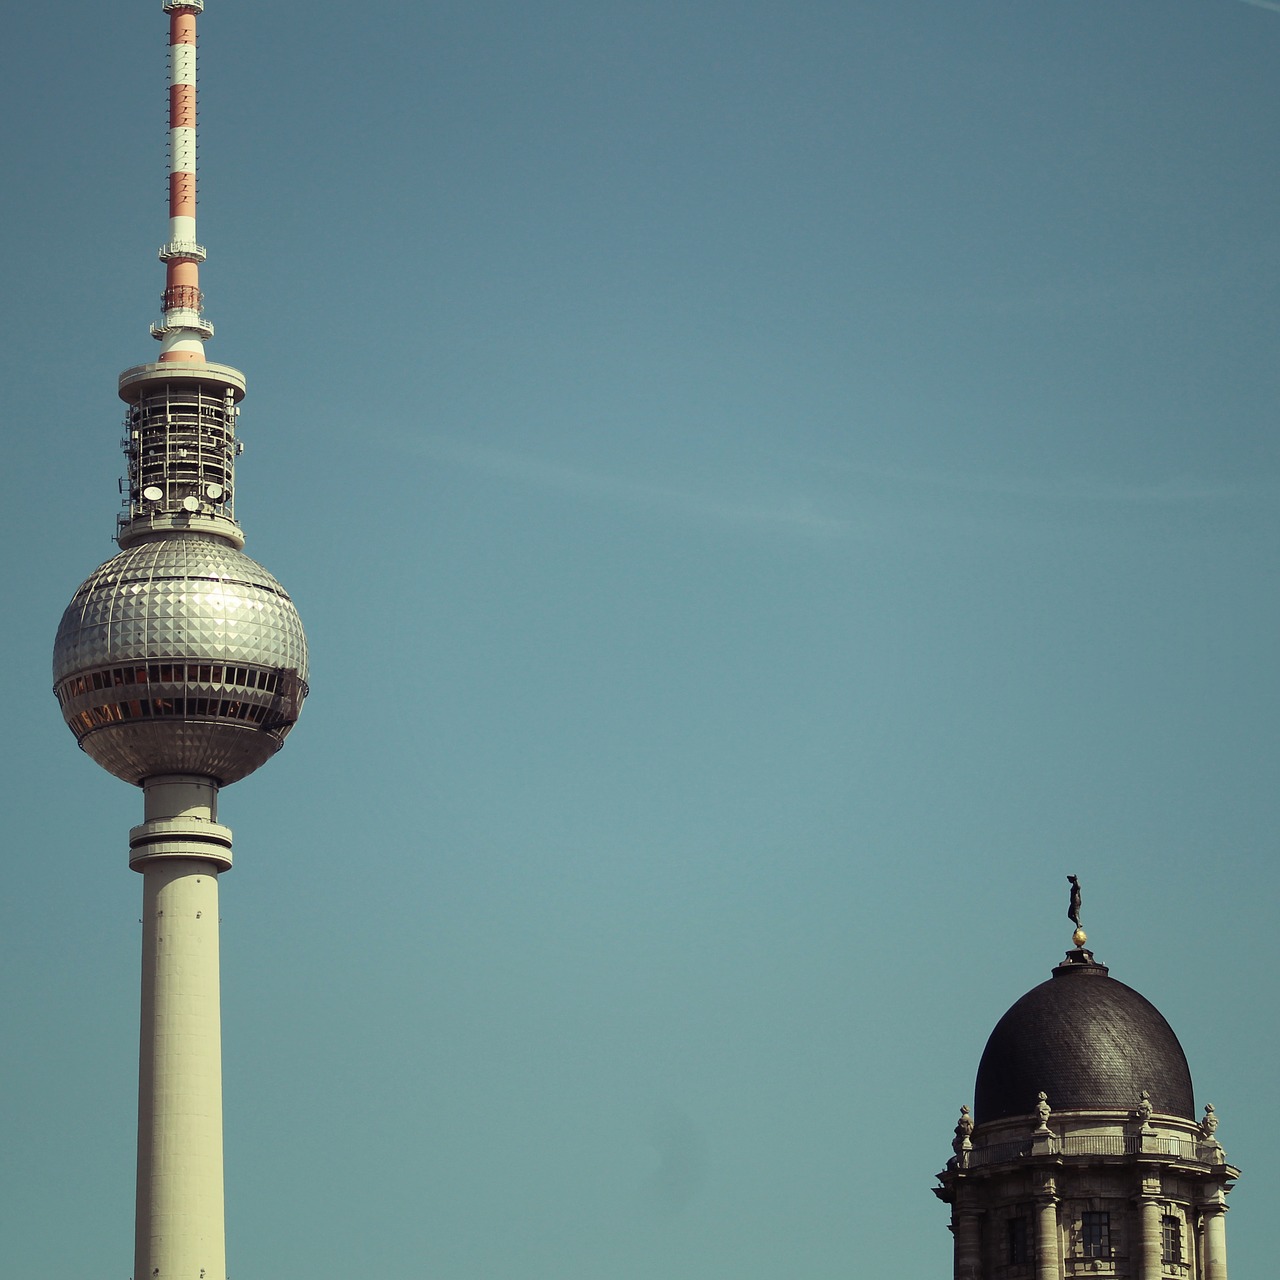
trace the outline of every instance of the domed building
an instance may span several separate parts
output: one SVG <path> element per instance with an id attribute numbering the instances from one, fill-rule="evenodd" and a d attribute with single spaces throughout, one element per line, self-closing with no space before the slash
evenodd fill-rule
<path id="1" fill-rule="evenodd" d="M 962 1107 L 950 1158 L 933 1191 L 951 1207 L 955 1280 L 1064 1280 L 1083 1275 L 1125 1280 L 1227 1280 L 1225 1225 L 1226 1197 L 1239 1171 L 1230 1165 L 1216 1134 L 1218 1120 L 1211 1104 L 1197 1120 L 1190 1071 L 1176 1035 L 1159 1011 L 1140 994 L 1118 980 L 1085 948 L 1086 934 L 1077 927 L 1073 946 L 1049 978 L 1017 1000 L 993 1028 L 980 1062 L 972 1108 Z M 1078 895 L 1071 910 L 1078 927 Z"/>

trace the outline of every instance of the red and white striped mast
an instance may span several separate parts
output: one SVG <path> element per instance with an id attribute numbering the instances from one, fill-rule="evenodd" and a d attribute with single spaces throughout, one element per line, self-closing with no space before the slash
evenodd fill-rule
<path id="1" fill-rule="evenodd" d="M 203 0 L 164 0 L 163 9 L 169 16 L 169 240 L 159 253 L 166 266 L 166 286 L 162 297 L 163 321 L 152 326 L 152 335 L 162 342 L 160 362 L 205 361 L 203 342 L 213 336 L 213 327 L 202 316 L 203 300 L 199 285 L 199 265 L 206 255 L 196 236 L 197 175 L 196 170 L 197 114 L 197 16 L 203 9 Z"/>

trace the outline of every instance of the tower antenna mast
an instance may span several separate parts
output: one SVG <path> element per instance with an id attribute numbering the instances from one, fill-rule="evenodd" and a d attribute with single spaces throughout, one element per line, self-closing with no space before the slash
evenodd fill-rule
<path id="1" fill-rule="evenodd" d="M 162 7 L 169 16 L 169 238 L 158 254 L 166 266 L 166 286 L 162 296 L 163 320 L 151 326 L 152 335 L 163 343 L 159 362 L 204 361 L 203 342 L 213 336 L 213 327 L 203 317 L 203 298 L 199 285 L 199 265 L 207 256 L 196 235 L 197 171 L 197 16 L 203 9 L 203 0 L 165 0 Z"/>

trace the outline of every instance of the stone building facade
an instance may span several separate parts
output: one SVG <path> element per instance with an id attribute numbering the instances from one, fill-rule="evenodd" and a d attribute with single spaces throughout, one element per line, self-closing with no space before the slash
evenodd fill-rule
<path id="1" fill-rule="evenodd" d="M 1114 1280 L 1227 1280 L 1225 1220 L 1227 1194 L 1240 1171 L 1231 1166 L 1217 1137 L 1218 1119 L 1211 1104 L 1197 1120 L 1190 1074 L 1180 1043 L 1159 1010 L 1097 963 L 1078 932 L 1075 947 L 1047 980 L 1013 1004 L 993 1030 L 979 1065 L 973 1110 L 962 1108 L 950 1158 L 934 1193 L 951 1207 L 955 1280 L 1071 1280 L 1074 1276 Z"/>

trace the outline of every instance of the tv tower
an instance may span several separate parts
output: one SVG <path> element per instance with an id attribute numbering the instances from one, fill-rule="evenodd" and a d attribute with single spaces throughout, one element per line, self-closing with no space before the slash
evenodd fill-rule
<path id="1" fill-rule="evenodd" d="M 300 712 L 308 685 L 304 630 L 291 599 L 275 578 L 241 551 L 245 540 L 234 513 L 236 422 L 246 383 L 241 371 L 205 360 L 204 344 L 214 333 L 204 315 L 198 268 L 206 254 L 196 235 L 196 25 L 204 0 L 162 0 L 169 23 L 169 231 L 159 256 L 167 268 L 161 319 L 150 331 L 161 344 L 158 360 L 127 369 L 119 376 L 119 394 L 125 405 L 126 498 L 115 532 L 120 551 L 85 580 L 61 618 L 53 656 L 54 691 L 78 743 L 102 768 L 144 790 L 144 821 L 129 832 L 129 865 L 144 877 L 135 1280 L 223 1280 L 226 1274 L 223 1194 L 218 879 L 231 865 L 231 831 L 218 822 L 218 790 L 256 770 L 278 750 Z"/>

